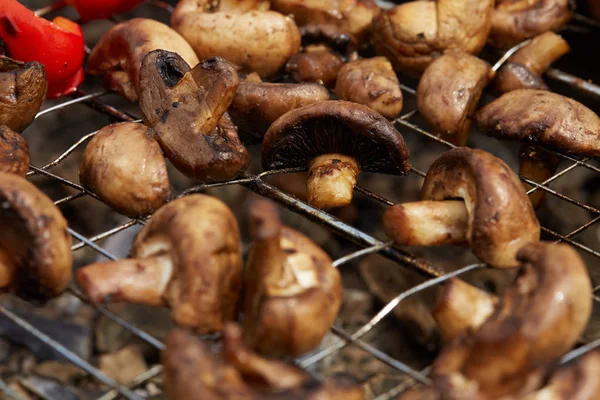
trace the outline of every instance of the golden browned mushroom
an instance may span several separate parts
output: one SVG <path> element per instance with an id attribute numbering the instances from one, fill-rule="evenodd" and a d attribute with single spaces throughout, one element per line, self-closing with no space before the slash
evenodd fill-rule
<path id="1" fill-rule="evenodd" d="M 351 201 L 357 176 L 360 171 L 376 172 L 399 175 L 405 175 L 410 171 L 409 152 L 402 136 L 388 120 L 368 107 L 359 104 L 342 101 L 324 101 L 290 111 L 273 123 L 265 135 L 263 142 L 262 163 L 265 169 L 308 167 L 309 173 L 307 184 L 309 203 L 320 208 L 329 208 L 347 206 Z"/>
<path id="2" fill-rule="evenodd" d="M 94 193 L 105 203 L 120 213 L 132 217 L 137 217 L 151 214 L 168 201 L 170 194 L 170 184 L 165 160 L 159 145 L 153 137 L 151 129 L 139 123 L 125 122 L 101 128 L 89 143 L 84 151 L 79 173 L 81 184 Z"/>
<path id="3" fill-rule="evenodd" d="M 389 58 L 396 70 L 418 76 L 422 73 L 435 57 L 447 50 L 456 50 L 471 54 L 478 54 L 485 45 L 491 26 L 492 11 L 494 4 L 494 0 L 440 0 L 434 1 L 418 0 L 399 5 L 382 13 L 374 20 L 372 41 L 377 54 Z"/>
<path id="4" fill-rule="evenodd" d="M 43 102 L 47 91 L 47 81 L 43 66 L 36 61 L 25 63 L 17 61 L 0 54 L 0 125 L 5 125 L 9 128 L 17 132 L 21 132 L 33 121 Z"/>
<path id="5" fill-rule="evenodd" d="M 569 0 L 498 0 L 492 16 L 492 27 L 489 38 L 490 43 L 497 47 L 507 49 L 527 39 L 551 30 L 555 30 L 566 24 L 572 18 L 572 2 Z"/>
<path id="6" fill-rule="evenodd" d="M 300 49 L 300 32 L 292 19 L 277 12 L 268 11 L 269 2 L 261 0 L 181 0 L 172 15 L 171 24 L 190 44 L 200 58 L 205 59 L 216 56 L 223 57 L 242 68 L 246 72 L 256 72 L 262 77 L 268 77 L 279 71 L 290 57 Z"/>
<path id="7" fill-rule="evenodd" d="M 522 185 L 515 173 L 501 160 L 482 150 L 460 147 L 448 151 L 434 162 L 427 173 L 421 192 L 422 201 L 395 205 L 386 210 L 383 221 L 384 228 L 388 236 L 403 245 L 426 246 L 435 246 L 447 244 L 463 245 L 467 244 L 479 259 L 492 266 L 502 268 L 516 267 L 517 263 L 515 256 L 516 252 L 527 243 L 538 241 L 540 236 L 540 226 Z"/>
<path id="8" fill-rule="evenodd" d="M 200 61 L 188 43 L 177 32 L 166 25 L 154 20 L 142 18 L 136 18 L 115 25 L 105 33 L 93 49 L 88 61 L 87 68 L 91 75 L 101 76 L 106 87 L 119 93 L 132 101 L 136 101 L 140 93 L 139 81 L 141 64 L 145 56 L 150 52 L 157 49 L 161 49 L 174 52 L 180 55 L 189 65 L 194 66 Z"/>
<path id="9" fill-rule="evenodd" d="M 218 354 L 212 353 L 207 345 L 183 330 L 174 330 L 167 336 L 165 349 L 162 354 L 162 363 L 164 368 L 166 393 L 170 400 L 234 400 L 238 399 L 251 400 L 364 400 L 364 392 L 349 375 L 336 375 L 322 382 L 315 380 L 312 375 L 298 367 L 281 362 L 260 357 L 244 346 L 242 339 L 242 332 L 237 325 L 229 324 L 224 329 L 223 348 Z"/>
<path id="10" fill-rule="evenodd" d="M 244 339 L 247 344 L 261 354 L 297 357 L 317 347 L 333 324 L 340 309 L 342 293 L 341 278 L 339 271 L 333 267 L 330 257 L 306 236 L 290 228 L 281 225 L 276 207 L 271 201 L 261 199 L 253 201 L 250 208 L 250 229 L 253 243 L 245 271 L 244 326 Z"/>
<path id="11" fill-rule="evenodd" d="M 548 91 L 528 89 L 520 89 L 506 93 L 499 98 L 477 111 L 474 117 L 479 129 L 484 133 L 500 139 L 511 140 L 518 140 L 547 147 L 559 151 L 594 157 L 600 155 L 600 119 L 594 112 L 575 100 Z"/>
<path id="12" fill-rule="evenodd" d="M 239 228 L 231 211 L 223 202 L 210 196 L 197 194 L 175 200 L 162 207 L 155 213 L 136 238 L 131 252 L 132 258 L 92 264 L 77 271 L 77 281 L 92 303 L 99 303 L 105 300 L 118 301 L 156 306 L 165 306 L 171 309 L 173 321 L 181 325 L 191 327 L 202 333 L 213 332 L 222 329 L 224 322 L 236 319 L 241 286 L 241 262 Z"/>
<path id="13" fill-rule="evenodd" d="M 546 32 L 532 39 L 531 42 L 520 49 L 507 60 L 498 71 L 495 79 L 494 86 L 496 93 L 500 95 L 509 91 L 526 88 L 547 90 L 548 88 L 541 76 L 551 64 L 571 50 L 568 44 L 561 36 L 553 32 Z"/>
<path id="14" fill-rule="evenodd" d="M 352 61 L 343 66 L 338 73 L 335 90 L 337 96 L 341 99 L 363 104 L 375 110 L 388 119 L 393 119 L 399 115 L 402 109 L 403 101 L 400 84 L 390 62 L 385 57 L 376 57 L 372 58 Z"/>
<path id="15" fill-rule="evenodd" d="M 0 124 L 0 172 L 11 173 L 25 177 L 29 169 L 30 156 L 28 143 L 23 137 L 6 126 Z"/>
<path id="16" fill-rule="evenodd" d="M 537 183 L 541 183 L 554 176 L 561 160 L 560 156 L 549 152 L 537 146 L 527 144 L 523 143 L 519 151 L 519 174 L 524 177 Z M 529 195 L 530 199 L 534 208 L 540 207 L 545 197 L 545 191 L 539 189 Z M 524 186 L 527 191 L 535 186 L 523 181 Z"/>
<path id="17" fill-rule="evenodd" d="M 62 214 L 50 199 L 24 178 L 14 174 L 0 172 L 0 226 L 0 292 L 9 292 L 28 300 L 42 302 L 59 295 L 66 289 L 71 280 L 72 268 L 71 237 L 67 229 L 67 223 Z"/>
<path id="18" fill-rule="evenodd" d="M 488 63 L 468 54 L 454 51 L 450 51 L 439 57 L 429 65 L 421 77 L 417 90 L 417 103 L 419 111 L 440 137 L 454 144 L 461 146 L 466 145 L 471 124 L 471 116 L 477 105 L 484 89 L 493 77 L 493 71 Z"/>
<path id="19" fill-rule="evenodd" d="M 140 96 L 140 106 L 145 124 L 153 128 L 156 133 L 156 137 L 167 157 L 177 169 L 189 177 L 201 181 L 219 181 L 231 179 L 243 172 L 249 164 L 249 154 L 237 135 L 237 129 L 225 112 L 231 103 L 239 83 L 239 78 L 232 64 L 218 57 L 205 60 L 191 70 L 188 64 L 177 54 L 161 50 L 157 50 L 149 53 L 143 61 L 140 76 L 141 89 Z"/>

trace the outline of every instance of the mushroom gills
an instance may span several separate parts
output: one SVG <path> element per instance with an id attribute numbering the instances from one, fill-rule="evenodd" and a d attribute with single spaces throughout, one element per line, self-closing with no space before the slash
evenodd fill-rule
<path id="1" fill-rule="evenodd" d="M 311 160 L 309 164 L 309 170 L 307 183 L 308 197 L 308 203 L 320 209 L 340 207 L 350 204 L 353 196 L 353 192 L 357 176 L 360 171 L 358 164 L 354 158 L 345 155 L 332 153 L 318 156 Z"/>

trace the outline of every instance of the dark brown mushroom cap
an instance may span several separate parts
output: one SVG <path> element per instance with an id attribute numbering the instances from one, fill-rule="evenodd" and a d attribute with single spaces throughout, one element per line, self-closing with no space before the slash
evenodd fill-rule
<path id="1" fill-rule="evenodd" d="M 29 169 L 30 156 L 28 143 L 23 137 L 6 126 L 0 124 L 0 172 L 4 172 L 19 175 L 24 177 L 27 173 Z"/>
<path id="2" fill-rule="evenodd" d="M 47 87 L 46 75 L 43 66 L 34 61 L 25 63 L 14 60 L 5 56 L 0 56 L 0 125 L 5 125 L 17 132 L 21 132 L 33 121 L 45 98 Z"/>
<path id="3" fill-rule="evenodd" d="M 72 266 L 71 237 L 67 229 L 67 223 L 62 214 L 50 199 L 27 180 L 17 175 L 0 172 L 0 226 L 0 269 L 10 271 L 11 278 L 0 290 L 10 292 L 28 300 L 43 302 L 62 293 L 71 281 Z"/>
<path id="4" fill-rule="evenodd" d="M 315 44 L 324 44 L 336 51 L 339 54 L 347 59 L 357 48 L 358 46 L 356 39 L 348 32 L 334 25 L 328 24 L 309 23 L 300 28 L 300 32 L 302 36 L 302 45 L 305 46 Z"/>
<path id="5" fill-rule="evenodd" d="M 408 174 L 410 169 L 409 150 L 404 141 L 403 137 L 387 119 L 368 107 L 359 104 L 343 101 L 324 101 L 290 111 L 274 122 L 265 135 L 263 142 L 262 164 L 265 169 L 304 167 L 315 157 L 324 154 L 342 154 L 355 158 L 362 171 L 401 175 Z"/>
<path id="6" fill-rule="evenodd" d="M 468 240 L 473 253 L 484 262 L 497 267 L 515 267 L 517 263 L 515 256 L 516 252 L 527 243 L 539 241 L 540 226 L 530 202 L 523 187 L 516 174 L 501 160 L 482 150 L 459 147 L 445 153 L 432 164 L 425 178 L 421 195 L 424 200 L 433 200 L 464 199 L 469 216 Z"/>

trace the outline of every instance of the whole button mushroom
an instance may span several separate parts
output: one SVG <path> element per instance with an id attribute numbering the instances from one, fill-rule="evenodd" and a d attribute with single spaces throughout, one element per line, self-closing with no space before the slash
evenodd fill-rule
<path id="1" fill-rule="evenodd" d="M 25 177 L 29 169 L 30 155 L 28 143 L 23 137 L 6 126 L 0 125 L 0 172 L 11 173 Z"/>
<path id="2" fill-rule="evenodd" d="M 262 162 L 264 169 L 273 169 L 299 167 L 308 167 L 309 173 L 307 184 L 309 203 L 320 208 L 343 207 L 351 202 L 357 175 L 360 171 L 375 172 L 398 175 L 407 175 L 410 169 L 409 152 L 402 136 L 389 121 L 373 110 L 363 105 L 344 101 L 325 101 L 290 111 L 274 122 L 265 135 L 263 142 Z"/>
<path id="3" fill-rule="evenodd" d="M 67 223 L 62 214 L 50 199 L 24 178 L 14 174 L 0 172 L 0 240 L 0 292 L 8 292 L 30 301 L 41 303 L 59 295 L 66 289 L 71 280 L 72 268 L 71 237 L 67 229 Z"/>
<path id="4" fill-rule="evenodd" d="M 448 151 L 434 162 L 427 173 L 421 192 L 423 201 L 392 206 L 386 212 L 383 219 L 384 229 L 388 236 L 403 245 L 426 246 L 436 246 L 448 244 L 463 245 L 467 244 L 478 258 L 489 265 L 500 268 L 510 268 L 518 265 L 515 256 L 518 250 L 526 244 L 538 241 L 540 236 L 540 226 L 529 200 L 517 176 L 503 161 L 484 151 L 462 147 Z"/>
<path id="5" fill-rule="evenodd" d="M 297 357 L 316 348 L 334 323 L 341 305 L 342 292 L 341 277 L 339 271 L 333 267 L 330 257 L 306 236 L 290 228 L 281 225 L 275 205 L 269 201 L 263 199 L 252 202 L 250 209 L 250 229 L 253 242 L 245 272 L 244 327 L 244 338 L 249 347 L 262 354 L 281 357 Z"/>
<path id="6" fill-rule="evenodd" d="M 0 125 L 4 125 L 16 132 L 22 132 L 33 121 L 45 98 L 47 89 L 47 81 L 43 66 L 36 61 L 25 63 L 14 60 L 5 56 L 0 56 Z"/>
<path id="7" fill-rule="evenodd" d="M 131 101 L 136 101 L 140 93 L 140 70 L 143 59 L 151 51 L 159 49 L 175 52 L 191 66 L 198 64 L 199 60 L 190 45 L 177 32 L 166 25 L 154 20 L 142 18 L 135 18 L 115 25 L 107 31 L 98 42 L 92 51 L 88 60 L 87 69 L 90 74 L 102 77 L 104 85 L 109 89 L 117 92 Z"/>
<path id="8" fill-rule="evenodd" d="M 417 105 L 419 111 L 440 137 L 458 146 L 466 145 L 471 124 L 471 115 L 475 110 L 484 89 L 492 79 L 494 74 L 488 63 L 472 55 L 455 51 L 449 51 L 432 62 L 427 68 L 420 79 L 417 89 Z"/>
<path id="9" fill-rule="evenodd" d="M 242 68 L 243 72 L 256 72 L 262 77 L 272 76 L 281 69 L 289 58 L 300 49 L 300 32 L 292 19 L 277 12 L 268 11 L 269 2 L 261 0 L 238 1 L 226 0 L 180 0 L 172 15 L 171 24 L 190 44 L 201 59 L 217 56 L 222 57 Z"/>
<path id="10" fill-rule="evenodd" d="M 79 173 L 80 181 L 83 186 L 97 195 L 101 200 L 119 213 L 132 217 L 138 217 L 151 214 L 168 201 L 170 194 L 170 185 L 166 163 L 159 145 L 154 138 L 150 128 L 138 123 L 126 122 L 103 127 L 89 143 L 84 151 Z"/>
<path id="11" fill-rule="evenodd" d="M 201 333 L 220 331 L 225 322 L 236 318 L 241 286 L 241 262 L 239 228 L 231 211 L 223 202 L 210 196 L 197 194 L 172 201 L 158 210 L 140 232 L 134 242 L 131 253 L 133 258 L 92 264 L 77 271 L 77 281 L 92 302 L 97 304 L 107 299 L 154 306 L 170 307 L 173 320 L 178 324 L 190 327 Z"/>
<path id="12" fill-rule="evenodd" d="M 205 60 L 192 69 L 179 55 L 164 50 L 156 50 L 149 53 L 143 61 L 140 74 L 140 81 L 142 88 L 140 94 L 140 106 L 145 124 L 151 127 L 156 133 L 156 138 L 167 157 L 177 169 L 190 178 L 205 182 L 210 181 L 222 181 L 234 178 L 246 169 L 251 159 L 248 152 L 238 137 L 237 129 L 226 112 L 233 98 L 239 83 L 239 77 L 233 65 L 224 59 L 217 57 Z"/>

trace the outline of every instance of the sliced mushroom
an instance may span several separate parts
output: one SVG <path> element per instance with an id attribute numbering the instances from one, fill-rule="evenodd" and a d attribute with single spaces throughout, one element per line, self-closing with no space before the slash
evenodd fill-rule
<path id="1" fill-rule="evenodd" d="M 456 50 L 471 54 L 478 54 L 484 46 L 491 27 L 492 13 L 494 4 L 494 0 L 441 0 L 433 1 L 419 0 L 402 4 L 386 11 L 375 18 L 373 28 L 373 43 L 377 54 L 388 58 L 397 71 L 404 72 L 417 76 L 421 74 L 434 59 L 446 50 Z"/>
<path id="2" fill-rule="evenodd" d="M 203 61 L 191 70 L 187 63 L 177 54 L 161 50 L 148 53 L 142 64 L 140 81 L 142 88 L 140 94 L 140 106 L 145 124 L 153 128 L 156 133 L 156 137 L 167 157 L 177 169 L 189 177 L 201 181 L 220 181 L 234 178 L 245 170 L 249 163 L 249 154 L 237 135 L 237 129 L 225 112 L 231 103 L 239 83 L 239 78 L 232 64 L 218 57 Z"/>
<path id="3" fill-rule="evenodd" d="M 340 99 L 354 102 L 365 105 L 375 110 L 388 119 L 393 119 L 399 115 L 402 109 L 403 101 L 400 84 L 390 62 L 385 57 L 376 57 L 372 58 L 352 61 L 343 66 L 338 73 L 335 90 L 336 94 Z"/>
<path id="4" fill-rule="evenodd" d="M 300 32 L 292 19 L 276 12 L 268 11 L 268 1 L 196 0 L 181 0 L 172 15 L 171 24 L 191 45 L 201 59 L 217 56 L 222 57 L 239 66 L 246 72 L 256 72 L 262 77 L 268 77 L 278 72 L 290 57 L 300 49 Z"/>
<path id="5" fill-rule="evenodd" d="M 249 346 L 261 354 L 297 357 L 317 347 L 333 324 L 340 309 L 342 293 L 341 278 L 339 271 L 333 267 L 330 257 L 306 236 L 290 228 L 281 225 L 275 205 L 269 201 L 261 199 L 253 201 L 250 208 L 250 228 L 253 244 L 245 271 L 244 328 L 244 339 Z"/>
<path id="6" fill-rule="evenodd" d="M 351 202 L 354 187 L 359 171 L 377 172 L 389 174 L 404 175 L 410 171 L 409 151 L 401 134 L 382 116 L 366 106 L 343 101 L 324 101 L 290 111 L 273 123 L 267 132 L 263 141 L 262 164 L 265 169 L 273 169 L 297 167 L 309 167 L 309 178 L 307 184 L 309 203 L 320 208 L 341 207 Z"/>
<path id="7" fill-rule="evenodd" d="M 23 137 L 6 126 L 0 124 L 0 172 L 11 173 L 25 177 L 29 169 L 30 155 L 28 143 Z"/>
<path id="8" fill-rule="evenodd" d="M 43 66 L 34 61 L 26 63 L 20 62 L 4 56 L 0 55 L 0 110 L 0 125 L 5 125 L 9 128 L 17 132 L 22 132 L 33 121 L 45 98 L 47 89 L 47 81 Z"/>
<path id="9" fill-rule="evenodd" d="M 547 147 L 559 151 L 594 157 L 600 155 L 600 118 L 592 111 L 577 101 L 548 91 L 528 89 L 520 89 L 506 93 L 491 103 L 478 110 L 474 116 L 480 130 L 484 133 L 500 139 L 511 140 L 518 140 Z"/>
<path id="10" fill-rule="evenodd" d="M 551 30 L 556 30 L 564 25 L 571 19 L 573 12 L 572 4 L 571 0 L 498 0 L 493 13 L 492 22 L 492 27 L 489 38 L 490 43 L 497 47 L 507 49 L 527 39 Z"/>
<path id="11" fill-rule="evenodd" d="M 151 214 L 168 201 L 170 194 L 170 184 L 165 160 L 159 145 L 153 137 L 151 130 L 142 124 L 130 122 L 125 122 L 118 124 L 106 126 L 97 132 L 84 151 L 79 173 L 81 184 L 94 193 L 105 203 L 120 213 L 132 217 L 137 217 Z"/>
<path id="12" fill-rule="evenodd" d="M 442 351 L 433 365 L 432 376 L 436 387 L 453 398 L 484 398 L 488 399 L 517 398 L 538 386 L 542 377 L 551 365 L 575 344 L 588 323 L 592 305 L 592 288 L 586 267 L 576 251 L 567 245 L 538 242 L 523 247 L 518 253 L 517 258 L 522 264 L 522 272 L 514 285 L 505 291 L 492 315 L 478 330 L 459 339 Z"/>
<path id="13" fill-rule="evenodd" d="M 67 223 L 60 211 L 49 198 L 24 178 L 18 175 L 0 172 L 0 234 L 0 292 L 13 293 L 22 298 L 36 302 L 44 302 L 61 294 L 67 287 L 71 280 L 72 268 L 71 237 L 67 229 Z"/>
<path id="14" fill-rule="evenodd" d="M 166 347 L 162 355 L 162 363 L 164 367 L 166 392 L 170 400 L 215 400 L 254 399 L 275 400 L 280 399 L 301 400 L 364 400 L 364 393 L 352 378 L 346 375 L 338 375 L 321 382 L 314 379 L 312 375 L 298 367 L 273 360 L 260 357 L 244 346 L 242 339 L 242 331 L 235 324 L 229 324 L 224 328 L 223 349 L 217 354 L 211 352 L 208 345 L 200 341 L 190 334 L 182 330 L 174 330 L 167 336 Z"/>
<path id="15" fill-rule="evenodd" d="M 228 111 L 240 131 L 257 138 L 261 139 L 272 123 L 288 111 L 321 101 L 329 99 L 329 92 L 321 85 L 313 83 L 296 84 L 290 83 L 271 83 L 261 82 L 257 83 L 242 81 L 237 89 Z"/>
<path id="16" fill-rule="evenodd" d="M 105 33 L 93 49 L 88 61 L 87 67 L 89 74 L 101 76 L 106 87 L 119 93 L 131 101 L 136 101 L 140 93 L 140 70 L 143 59 L 150 52 L 157 49 L 161 49 L 177 53 L 188 64 L 194 66 L 200 61 L 188 43 L 177 32 L 166 25 L 154 20 L 142 18 L 134 18 L 114 26 Z"/>
<path id="17" fill-rule="evenodd" d="M 515 256 L 518 250 L 526 244 L 538 241 L 540 236 L 540 226 L 529 200 L 516 174 L 501 160 L 482 150 L 461 147 L 448 151 L 434 162 L 427 173 L 421 192 L 422 202 L 400 204 L 390 207 L 386 212 L 383 220 L 384 228 L 388 236 L 400 244 L 420 246 L 436 246 L 446 244 L 468 244 L 475 255 L 484 262 L 494 267 L 505 268 L 515 267 L 517 263 Z"/>
<path id="18" fill-rule="evenodd" d="M 523 177 L 538 183 L 541 183 L 555 175 L 557 169 L 561 159 L 558 155 L 550 153 L 537 146 L 534 146 L 524 143 L 519 152 L 519 174 Z M 538 208 L 542 203 L 545 197 L 545 191 L 539 189 L 529 195 L 531 201 L 534 208 Z M 529 190 L 535 186 L 523 181 L 524 189 Z"/>
<path id="19" fill-rule="evenodd" d="M 213 332 L 222 329 L 224 322 L 236 319 L 241 286 L 241 262 L 239 228 L 231 211 L 223 202 L 210 196 L 197 194 L 177 199 L 160 208 L 152 217 L 137 236 L 131 252 L 132 258 L 92 264 L 77 271 L 77 280 L 91 302 L 96 304 L 106 300 L 170 307 L 173 321 L 181 325 L 190 327 L 201 333 Z"/>
<path id="20" fill-rule="evenodd" d="M 471 124 L 471 115 L 475 110 L 484 89 L 492 79 L 494 73 L 488 63 L 476 57 L 465 53 L 450 51 L 439 57 L 429 65 L 421 77 L 417 90 L 417 103 L 419 111 L 440 137 L 454 144 L 461 146 L 466 145 Z"/>
<path id="21" fill-rule="evenodd" d="M 546 32 L 532 39 L 530 43 L 520 49 L 506 61 L 498 71 L 495 81 L 494 88 L 499 95 L 513 90 L 528 88 L 548 90 L 547 86 L 543 80 L 542 75 L 551 64 L 571 50 L 568 44 L 561 36 L 553 32 Z"/>

